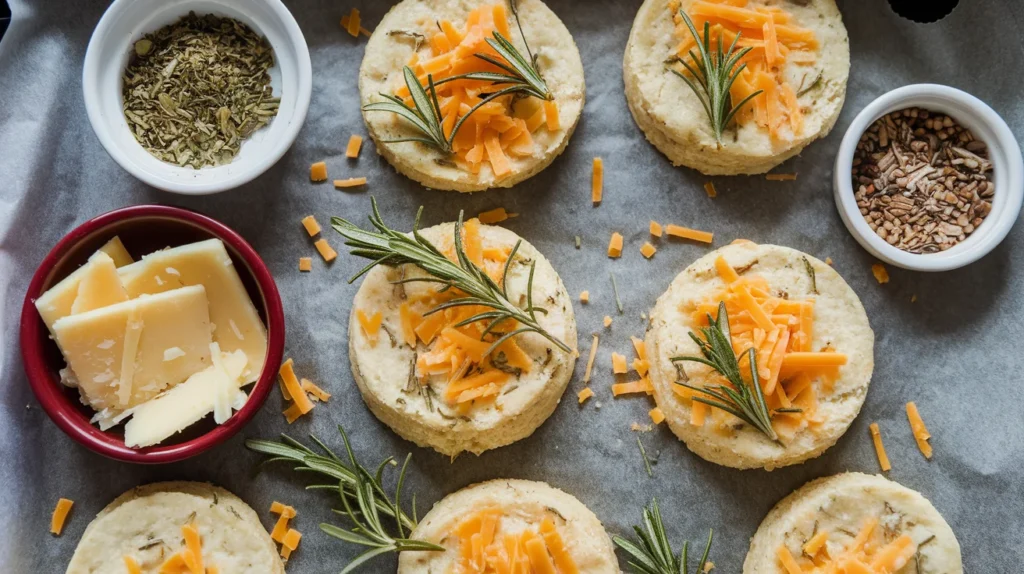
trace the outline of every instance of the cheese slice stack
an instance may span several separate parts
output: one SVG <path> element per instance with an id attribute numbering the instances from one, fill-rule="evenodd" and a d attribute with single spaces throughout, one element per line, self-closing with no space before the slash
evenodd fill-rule
<path id="1" fill-rule="evenodd" d="M 241 387 L 257 380 L 266 359 L 267 335 L 263 324 L 222 241 L 215 239 L 159 251 L 135 262 L 117 237 L 103 246 L 86 263 L 37 299 L 36 307 L 69 364 L 60 374 L 65 385 L 78 387 L 84 403 L 98 411 L 93 420 L 104 430 L 133 416 L 126 428 L 126 444 L 132 448 L 157 444 L 213 412 L 216 424 L 224 423 L 248 399 Z"/>

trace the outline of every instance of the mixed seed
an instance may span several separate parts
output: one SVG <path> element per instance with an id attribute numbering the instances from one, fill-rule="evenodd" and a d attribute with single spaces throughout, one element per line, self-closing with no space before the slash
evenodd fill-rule
<path id="1" fill-rule="evenodd" d="M 123 75 L 123 111 L 130 130 L 141 145 L 156 158 L 166 162 L 195 169 L 228 163 L 236 156 L 243 141 L 255 131 L 268 124 L 277 113 L 280 99 L 273 96 L 269 70 L 275 62 L 270 43 L 238 20 L 210 15 L 199 16 L 191 11 L 187 16 L 137 41 Z"/>
<path id="2" fill-rule="evenodd" d="M 872 124 L 859 141 L 853 160 L 852 176 L 857 204 L 871 229 L 890 244 L 910 253 L 923 254 L 945 251 L 961 242 L 974 233 L 991 211 L 995 188 L 986 144 L 949 116 L 918 108 L 909 108 L 887 114 Z"/>

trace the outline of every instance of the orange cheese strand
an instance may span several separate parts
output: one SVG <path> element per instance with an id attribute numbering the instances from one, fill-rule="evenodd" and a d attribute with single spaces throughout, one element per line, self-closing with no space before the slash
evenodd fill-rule
<path id="1" fill-rule="evenodd" d="M 659 407 L 655 407 L 649 411 L 649 415 L 651 419 L 654 424 L 661 424 L 665 419 L 665 415 Z"/>
<path id="2" fill-rule="evenodd" d="M 326 163 L 321 161 L 312 164 L 310 170 L 310 179 L 314 182 L 319 182 L 326 181 L 328 178 L 327 168 Z"/>
<path id="3" fill-rule="evenodd" d="M 355 187 L 366 185 L 367 181 L 367 177 L 353 177 L 355 178 L 340 179 L 334 180 L 332 184 L 338 189 Z"/>
<path id="4" fill-rule="evenodd" d="M 321 227 L 313 215 L 310 215 L 302 219 L 302 224 L 310 237 L 313 237 L 321 232 Z"/>
<path id="5" fill-rule="evenodd" d="M 578 393 L 578 403 L 581 404 L 590 398 L 594 396 L 594 392 L 591 388 L 587 387 L 582 390 Z"/>
<path id="6" fill-rule="evenodd" d="M 361 136 L 353 134 L 350 138 L 346 148 L 346 157 L 352 159 L 357 158 L 359 155 L 363 141 Z"/>
<path id="7" fill-rule="evenodd" d="M 557 531 L 553 521 L 549 518 L 545 518 L 540 527 L 540 532 L 553 558 L 559 574 L 579 574 L 580 570 L 566 548 L 563 540 Z"/>
<path id="8" fill-rule="evenodd" d="M 628 369 L 626 360 L 625 356 L 618 353 L 613 352 L 611 355 L 611 359 L 613 368 L 613 374 L 625 374 Z"/>
<path id="9" fill-rule="evenodd" d="M 128 574 L 142 574 L 142 571 L 137 561 L 131 556 L 126 555 L 122 557 Z"/>
<path id="10" fill-rule="evenodd" d="M 299 257 L 299 272 L 310 272 L 312 269 L 312 258 L 308 257 Z"/>
<path id="11" fill-rule="evenodd" d="M 352 37 L 359 37 L 361 20 L 359 10 L 355 8 L 352 8 L 347 20 L 345 24 L 346 30 Z"/>
<path id="12" fill-rule="evenodd" d="M 50 532 L 55 535 L 60 536 L 69 513 L 74 503 L 72 500 L 64 498 L 60 498 L 52 514 L 51 521 Z"/>
<path id="13" fill-rule="evenodd" d="M 290 558 L 291 553 L 297 549 L 302 536 L 301 533 L 294 529 L 289 528 L 287 532 L 282 539 L 281 555 L 286 560 Z"/>
<path id="14" fill-rule="evenodd" d="M 825 547 L 829 534 L 827 530 L 820 530 L 810 539 L 804 544 L 803 549 L 804 553 L 812 557 L 816 556 L 821 549 Z"/>
<path id="15" fill-rule="evenodd" d="M 593 162 L 592 189 L 592 203 L 596 204 L 601 202 L 603 198 L 604 166 L 603 159 L 599 157 L 594 157 Z"/>
<path id="16" fill-rule="evenodd" d="M 301 387 L 303 391 L 313 396 L 317 400 L 321 402 L 325 402 L 329 400 L 331 396 L 331 394 L 327 392 L 307 379 L 303 378 L 301 381 Z"/>
<path id="17" fill-rule="evenodd" d="M 274 501 L 271 506 L 270 513 L 286 516 L 286 518 L 293 518 L 298 515 L 294 507 L 281 503 L 277 501 Z"/>
<path id="18" fill-rule="evenodd" d="M 628 394 L 645 393 L 649 395 L 653 393 L 653 388 L 648 378 L 642 378 L 638 380 L 626 383 L 618 383 L 612 385 L 613 396 L 617 397 L 621 395 Z"/>
<path id="19" fill-rule="evenodd" d="M 652 236 L 661 238 L 663 234 L 663 229 L 661 225 L 657 221 L 651 220 L 649 224 L 649 231 Z"/>
<path id="20" fill-rule="evenodd" d="M 712 243 L 713 239 L 713 233 L 698 230 L 672 224 L 668 224 L 665 229 L 667 234 L 674 237 L 692 240 L 705 243 Z"/>
<path id="21" fill-rule="evenodd" d="M 599 336 L 595 334 L 593 337 L 588 359 L 586 366 L 584 377 L 584 383 L 588 384 L 591 378 L 593 367 L 596 357 L 599 341 Z"/>
<path id="22" fill-rule="evenodd" d="M 617 232 L 613 232 L 609 242 L 607 253 L 608 257 L 617 258 L 621 256 L 623 245 L 623 236 Z"/>
<path id="23" fill-rule="evenodd" d="M 313 409 L 313 404 L 302 390 L 294 371 L 294 361 L 290 358 L 282 364 L 279 374 L 287 390 L 289 395 L 295 403 L 295 406 L 301 414 L 306 414 Z"/>
<path id="24" fill-rule="evenodd" d="M 776 552 L 780 563 L 785 570 L 787 574 L 803 574 L 803 571 L 796 561 L 792 554 L 785 545 L 781 545 Z"/>
<path id="25" fill-rule="evenodd" d="M 931 436 L 924 423 L 914 402 L 908 402 L 906 405 L 906 410 L 909 422 L 916 442 L 920 450 L 925 457 L 931 459 L 933 452 L 932 447 L 928 441 Z"/>
<path id="26" fill-rule="evenodd" d="M 377 343 L 380 329 L 382 325 L 382 313 L 378 310 L 368 317 L 362 309 L 357 309 L 356 314 L 359 324 L 371 347 L 375 347 Z"/>
<path id="27" fill-rule="evenodd" d="M 882 471 L 887 471 L 891 470 L 891 465 L 885 450 L 880 431 L 879 425 L 876 423 L 871 423 L 869 427 L 877 457 Z"/>
<path id="28" fill-rule="evenodd" d="M 479 214 L 477 219 L 483 224 L 493 224 L 502 222 L 510 218 L 510 215 L 503 206 L 492 210 L 483 212 Z"/>
<path id="29" fill-rule="evenodd" d="M 314 243 L 314 245 L 325 262 L 330 262 L 337 258 L 337 253 L 328 243 L 323 237 Z"/>
<path id="30" fill-rule="evenodd" d="M 197 528 L 193 522 L 182 526 L 182 535 L 185 542 L 185 546 L 188 551 L 188 556 L 186 561 L 193 574 L 205 574 L 205 569 L 202 550 L 201 538 Z"/>

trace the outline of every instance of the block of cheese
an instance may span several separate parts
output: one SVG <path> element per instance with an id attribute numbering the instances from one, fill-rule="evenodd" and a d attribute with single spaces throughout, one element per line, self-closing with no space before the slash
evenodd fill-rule
<path id="1" fill-rule="evenodd" d="M 91 257 L 85 266 L 85 270 L 79 283 L 76 297 L 71 307 L 71 314 L 78 314 L 128 300 L 128 295 L 121 282 L 114 260 L 106 252 L 100 251 Z"/>
<path id="2" fill-rule="evenodd" d="M 206 290 L 201 285 L 187 287 L 135 299 L 59 319 L 53 325 L 54 335 L 76 379 L 84 402 L 98 411 L 109 409 L 118 412 L 149 400 L 168 387 L 175 385 L 211 365 L 210 346 L 212 340 Z M 165 360 L 165 351 L 174 348 L 181 350 L 169 360 Z"/>
<path id="3" fill-rule="evenodd" d="M 45 323 L 52 334 L 52 326 L 58 319 L 72 314 L 72 307 L 77 297 L 81 280 L 87 273 L 90 265 L 87 263 L 69 275 L 56 285 L 52 287 L 37 299 L 35 304 Z M 106 253 L 114 262 L 115 266 L 119 267 L 132 263 L 131 257 L 125 249 L 119 238 L 115 237 L 101 247 L 97 253 Z"/>
<path id="4" fill-rule="evenodd" d="M 162 394 L 136 407 L 133 411 L 131 420 L 125 425 L 125 445 L 132 448 L 150 446 L 161 442 L 200 420 L 215 410 L 218 401 L 227 400 L 228 417 L 232 408 L 244 404 L 247 395 L 240 389 L 241 377 L 247 362 L 246 354 L 240 350 L 230 353 L 222 353 L 214 342 L 211 354 L 215 350 L 219 356 L 213 365 L 193 375 L 186 380 Z"/>
<path id="5" fill-rule="evenodd" d="M 204 285 L 210 305 L 210 319 L 213 325 L 213 338 L 226 353 L 241 350 L 247 355 L 248 361 L 244 377 L 247 382 L 255 381 L 262 370 L 267 350 L 267 337 L 265 328 L 234 267 L 223 243 L 218 238 L 156 252 L 143 257 L 141 261 L 120 269 L 121 279 L 130 297 L 159 293 L 185 286 Z"/>

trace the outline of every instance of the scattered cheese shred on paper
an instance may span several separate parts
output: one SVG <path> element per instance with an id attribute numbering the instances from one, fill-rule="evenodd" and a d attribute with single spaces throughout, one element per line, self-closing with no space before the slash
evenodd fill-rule
<path id="1" fill-rule="evenodd" d="M 325 162 L 321 161 L 312 164 L 310 170 L 310 177 L 312 182 L 319 182 L 326 181 L 328 177 L 327 167 Z"/>
<path id="2" fill-rule="evenodd" d="M 613 232 L 610 239 L 607 251 L 608 257 L 617 258 L 621 256 L 623 245 L 623 236 L 617 232 Z"/>
<path id="3" fill-rule="evenodd" d="M 665 416 L 659 407 L 655 407 L 649 411 L 649 415 L 651 419 L 654 424 L 661 424 L 665 420 Z"/>
<path id="4" fill-rule="evenodd" d="M 911 401 L 906 404 L 906 410 L 909 422 L 916 442 L 923 455 L 929 460 L 933 454 L 933 449 L 928 441 L 931 437 L 915 403 Z"/>
<path id="5" fill-rule="evenodd" d="M 769 181 L 793 181 L 797 179 L 797 173 L 777 173 L 775 174 L 766 174 L 765 179 Z"/>
<path id="6" fill-rule="evenodd" d="M 609 316 L 606 315 L 603 319 L 603 323 L 606 328 L 611 326 L 613 322 L 613 319 Z"/>
<path id="7" fill-rule="evenodd" d="M 883 444 L 879 426 L 877 423 L 871 423 L 869 427 L 874 445 L 877 457 L 882 471 L 887 471 L 891 470 L 891 465 Z"/>
<path id="8" fill-rule="evenodd" d="M 708 197 L 713 198 L 717 197 L 717 191 L 715 187 L 713 182 L 709 181 L 704 184 L 704 188 Z"/>
<path id="9" fill-rule="evenodd" d="M 351 21 L 351 15 L 345 15 L 341 17 L 340 23 L 341 27 L 348 32 L 349 30 L 349 25 Z M 358 33 L 364 36 L 369 37 L 372 33 L 367 29 L 360 25 L 358 29 Z M 354 12 L 358 14 L 358 9 L 353 9 L 353 13 Z"/>
<path id="10" fill-rule="evenodd" d="M 312 269 L 312 258 L 308 257 L 299 257 L 299 272 L 310 272 Z"/>
<path id="11" fill-rule="evenodd" d="M 589 295 L 589 291 L 585 290 L 580 293 L 579 298 L 582 304 L 583 303 L 589 303 L 590 296 Z"/>
<path id="12" fill-rule="evenodd" d="M 694 229 L 672 224 L 668 224 L 665 229 L 666 233 L 670 236 L 679 238 L 692 240 L 710 244 L 713 240 L 713 233 Z"/>
<path id="13" fill-rule="evenodd" d="M 72 500 L 65 498 L 60 498 L 52 514 L 50 532 L 55 535 L 60 536 L 70 511 L 74 503 Z"/>
<path id="14" fill-rule="evenodd" d="M 585 401 L 594 396 L 594 392 L 591 388 L 587 387 L 582 390 L 578 393 L 578 403 L 582 405 Z"/>
<path id="15" fill-rule="evenodd" d="M 328 243 L 323 237 L 314 243 L 314 245 L 325 262 L 330 262 L 337 258 L 337 253 Z"/>
<path id="16" fill-rule="evenodd" d="M 337 188 L 341 189 L 362 186 L 367 184 L 367 177 L 353 177 L 355 178 L 339 179 L 333 180 L 333 185 Z"/>
<path id="17" fill-rule="evenodd" d="M 662 225 L 652 219 L 649 224 L 649 231 L 652 236 L 660 238 L 663 234 L 663 230 Z"/>
<path id="18" fill-rule="evenodd" d="M 888 272 L 886 268 L 883 264 L 879 263 L 874 263 L 871 268 L 872 273 L 879 284 L 885 284 L 889 282 L 890 278 Z"/>
<path id="19" fill-rule="evenodd" d="M 612 365 L 614 374 L 625 374 L 628 370 L 625 356 L 618 353 L 613 352 L 611 355 Z"/>
<path id="20" fill-rule="evenodd" d="M 361 136 L 353 134 L 350 138 L 346 148 L 346 158 L 354 159 L 358 157 L 362 146 L 363 140 Z"/>
<path id="21" fill-rule="evenodd" d="M 303 218 L 301 222 L 307 233 L 310 237 L 314 237 L 322 231 L 321 227 L 313 215 L 310 215 Z"/>
<path id="22" fill-rule="evenodd" d="M 594 157 L 593 162 L 592 191 L 592 203 L 597 204 L 601 203 L 603 199 L 604 165 L 601 157 Z"/>
<path id="23" fill-rule="evenodd" d="M 494 209 L 479 213 L 477 219 L 483 224 L 491 224 L 500 223 L 509 219 L 515 216 L 515 214 L 510 214 L 504 207 L 500 207 Z"/>
<path id="24" fill-rule="evenodd" d="M 291 553 L 297 549 L 302 536 L 301 533 L 294 529 L 289 528 L 281 542 L 281 555 L 283 559 L 288 560 L 290 557 Z"/>
<path id="25" fill-rule="evenodd" d="M 640 250 L 642 255 L 649 260 L 656 252 L 656 248 L 649 242 L 645 242 Z"/>

